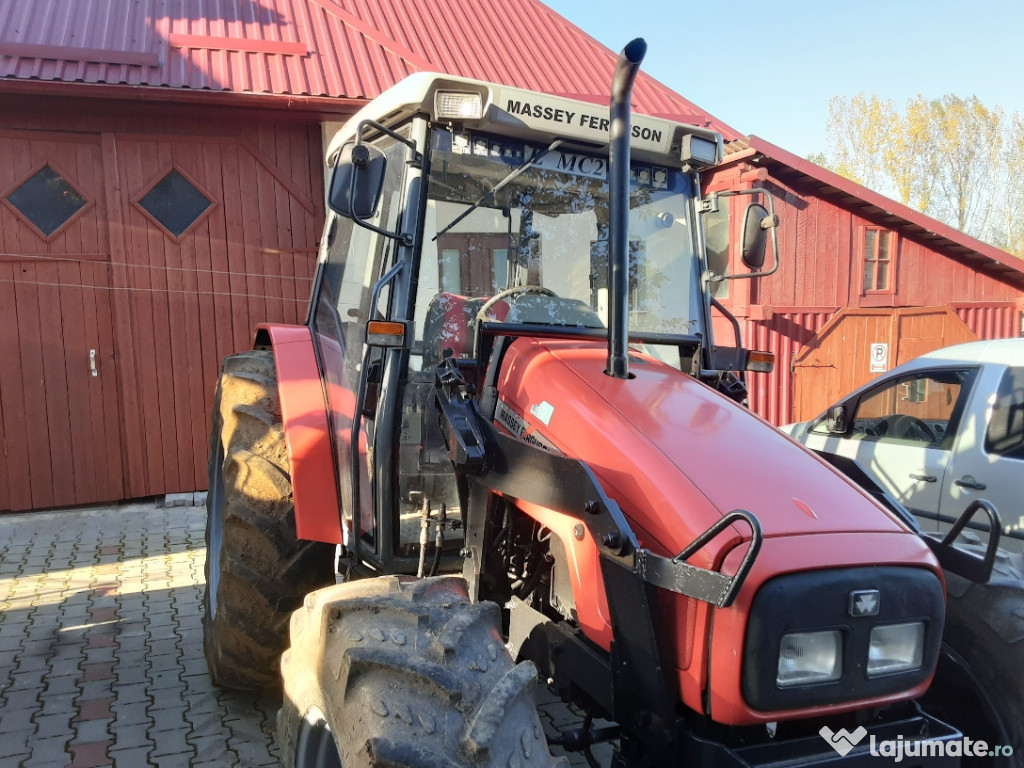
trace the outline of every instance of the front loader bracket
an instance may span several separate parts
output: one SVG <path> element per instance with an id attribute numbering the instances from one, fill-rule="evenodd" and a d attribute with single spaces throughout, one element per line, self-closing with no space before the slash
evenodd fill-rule
<path id="1" fill-rule="evenodd" d="M 731 604 L 746 578 L 760 549 L 762 541 L 762 531 L 758 519 L 752 514 L 744 510 L 735 510 L 717 521 L 674 558 L 665 558 L 643 549 L 638 549 L 635 556 L 634 570 L 646 583 L 724 608 Z M 751 531 L 751 539 L 739 568 L 733 576 L 691 565 L 685 561 L 725 530 L 728 526 L 741 521 L 746 523 Z"/>
<path id="2" fill-rule="evenodd" d="M 448 450 L 449 457 L 459 473 L 477 474 L 486 470 L 486 438 L 478 426 L 483 423 L 476 401 L 471 397 L 471 388 L 453 359 L 449 355 L 436 369 L 436 401 L 440 416 L 441 431 Z"/>
<path id="3" fill-rule="evenodd" d="M 954 522 L 952 529 L 941 540 L 934 535 L 924 531 L 912 512 L 885 490 L 853 459 L 816 450 L 818 455 L 844 474 L 897 516 L 912 530 L 918 534 L 932 551 L 942 568 L 975 583 L 987 583 L 990 579 L 1003 529 L 998 512 L 990 502 L 980 499 L 973 502 L 955 521 L 944 515 L 925 513 L 919 510 L 915 513 L 944 522 Z M 956 541 L 966 526 L 988 532 L 988 539 L 985 555 L 981 557 L 956 545 Z M 980 508 L 988 518 L 988 527 L 974 523 L 973 519 Z"/>
<path id="4" fill-rule="evenodd" d="M 923 534 L 923 538 L 944 569 L 979 584 L 985 584 L 990 580 L 1002 531 L 1001 521 L 998 512 L 990 502 L 979 499 L 970 504 L 941 541 L 927 534 Z M 984 556 L 980 557 L 954 545 L 960 534 L 979 510 L 982 510 L 988 518 L 988 540 Z"/>

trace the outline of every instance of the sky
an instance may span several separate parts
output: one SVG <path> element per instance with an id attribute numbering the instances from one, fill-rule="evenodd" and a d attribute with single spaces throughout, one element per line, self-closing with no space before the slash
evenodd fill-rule
<path id="1" fill-rule="evenodd" d="M 863 93 L 893 100 L 899 109 L 919 94 L 931 99 L 952 93 L 965 99 L 975 95 L 988 107 L 1024 114 L 1024 3 L 1019 0 L 887 0 L 818 0 L 706 2 L 658 0 L 544 0 L 545 4 L 615 52 L 635 37 L 644 37 L 649 46 L 643 70 L 741 134 L 753 134 L 802 157 L 825 150 L 829 102 L 834 96 L 850 97 Z"/>

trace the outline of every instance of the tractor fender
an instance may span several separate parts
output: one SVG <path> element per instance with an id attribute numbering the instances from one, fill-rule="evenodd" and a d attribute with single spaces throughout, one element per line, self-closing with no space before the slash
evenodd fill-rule
<path id="1" fill-rule="evenodd" d="M 580 524 L 580 519 L 522 499 L 509 500 L 524 513 L 550 530 L 561 541 L 566 553 L 568 574 L 577 613 L 577 620 L 586 637 L 606 651 L 610 650 L 613 634 L 610 613 L 600 565 L 600 555 L 597 544 L 584 524 Z"/>
<path id="2" fill-rule="evenodd" d="M 295 512 L 296 533 L 299 538 L 338 544 L 344 543 L 341 520 L 336 469 L 331 443 L 327 405 L 311 332 L 307 326 L 276 324 L 260 324 L 255 335 L 254 348 L 271 348 L 274 354 L 285 439 L 290 458 Z"/>

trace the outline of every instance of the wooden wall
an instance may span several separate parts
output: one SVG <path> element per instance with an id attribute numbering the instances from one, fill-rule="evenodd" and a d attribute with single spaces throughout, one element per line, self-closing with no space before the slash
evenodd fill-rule
<path id="1" fill-rule="evenodd" d="M 120 433 L 117 417 L 118 391 L 115 378 L 90 376 L 90 349 L 112 353 L 113 345 L 108 238 L 101 149 L 98 137 L 55 132 L 38 135 L 31 132 L 0 131 L 0 288 L 0 424 L 4 449 L 0 455 L 0 509 L 23 509 L 75 504 L 77 491 L 87 497 L 119 498 L 123 490 Z M 48 237 L 18 217 L 6 196 L 48 163 L 63 176 L 75 176 L 77 191 L 89 201 L 64 228 Z M 119 458 L 111 464 L 104 459 L 109 454 Z"/>
<path id="2" fill-rule="evenodd" d="M 4 448 L 0 461 L 0 511 L 82 504 L 205 488 L 210 406 L 221 357 L 251 345 L 252 330 L 258 322 L 303 322 L 323 217 L 320 127 L 315 120 L 276 120 L 259 114 L 229 113 L 213 118 L 175 108 L 36 101 L 0 100 L 0 199 L 48 162 L 81 191 L 89 203 L 74 221 L 47 241 L 7 204 L 0 205 L 0 418 Z M 144 212 L 139 199 L 172 168 L 193 183 L 213 204 L 192 228 L 175 237 Z M 89 372 L 90 349 L 97 350 L 97 377 Z"/>
<path id="3" fill-rule="evenodd" d="M 886 371 L 935 349 L 976 340 L 978 336 L 948 307 L 881 309 L 851 308 L 840 310 L 804 345 L 792 361 L 794 393 L 792 419 L 801 421 L 813 418 L 842 397 Z M 885 344 L 885 357 L 877 368 L 872 365 L 871 352 L 874 344 Z"/>
<path id="4" fill-rule="evenodd" d="M 845 308 L 888 308 L 892 317 L 903 307 L 949 307 L 979 339 L 1020 336 L 1024 294 L 1018 287 L 931 248 L 925 239 L 899 235 L 894 290 L 891 295 L 864 295 L 862 288 L 860 241 L 863 227 L 878 224 L 853 210 L 815 195 L 812 188 L 797 188 L 772 176 L 766 168 L 754 168 L 738 162 L 710 176 L 707 189 L 745 189 L 757 184 L 771 189 L 781 221 L 779 236 L 782 255 L 780 270 L 770 277 L 729 282 L 729 296 L 721 301 L 739 317 L 748 347 L 775 352 L 777 360 L 775 373 L 748 375 L 751 409 L 779 426 L 809 415 L 796 407 L 794 362 L 801 351 L 836 313 Z M 869 353 L 852 340 L 847 349 L 850 362 Z M 723 323 L 715 323 L 716 338 L 732 338 Z M 745 271 L 734 252 L 731 262 L 732 271 Z M 744 198 L 731 198 L 738 212 L 742 209 Z M 734 221 L 733 238 L 738 240 L 739 228 Z"/>
<path id="5" fill-rule="evenodd" d="M 784 256 L 783 265 L 776 275 L 758 280 L 752 291 L 751 303 L 769 306 L 803 306 L 866 307 L 883 305 L 894 306 L 930 306 L 954 303 L 972 303 L 1013 302 L 1021 296 L 1020 290 L 972 266 L 933 250 L 923 241 L 899 236 L 895 275 L 895 290 L 890 298 L 867 296 L 862 292 L 859 247 L 862 228 L 874 223 L 831 202 L 814 197 L 802 198 L 796 190 L 775 184 L 773 189 L 784 193 L 775 202 L 782 221 L 780 234 Z"/>

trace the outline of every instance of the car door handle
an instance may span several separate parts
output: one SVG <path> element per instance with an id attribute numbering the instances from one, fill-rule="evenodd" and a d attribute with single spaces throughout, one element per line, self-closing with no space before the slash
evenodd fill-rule
<path id="1" fill-rule="evenodd" d="M 920 481 L 931 483 L 937 482 L 937 478 L 933 475 L 931 475 L 920 473 L 913 472 L 909 474 L 911 478 Z"/>
<path id="2" fill-rule="evenodd" d="M 957 486 L 968 489 L 981 491 L 986 489 L 986 484 L 978 482 L 971 476 L 969 475 L 955 481 L 954 482 Z"/>

